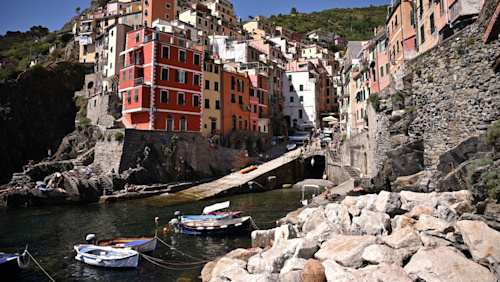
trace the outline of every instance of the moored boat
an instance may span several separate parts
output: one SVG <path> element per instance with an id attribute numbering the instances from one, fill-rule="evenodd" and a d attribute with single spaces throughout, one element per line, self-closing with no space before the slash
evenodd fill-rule
<path id="1" fill-rule="evenodd" d="M 88 242 L 98 246 L 106 246 L 116 248 L 130 248 L 137 251 L 141 253 L 149 253 L 153 252 L 156 248 L 157 241 L 156 237 L 129 238 L 102 239 L 97 239 L 96 234 L 89 234 L 85 237 Z"/>
<path id="2" fill-rule="evenodd" d="M 20 272 L 24 269 L 28 267 L 30 260 L 30 258 L 27 252 L 27 247 L 22 254 L 17 253 L 13 254 L 8 254 L 0 252 L 0 276 L 15 274 Z"/>
<path id="3" fill-rule="evenodd" d="M 251 216 L 242 216 L 240 211 L 235 212 L 225 211 L 221 211 L 228 208 L 231 202 L 227 201 L 228 202 L 219 203 L 205 207 L 202 215 L 188 215 L 182 216 L 179 211 L 174 214 L 178 217 L 171 220 L 170 222 L 174 227 L 177 232 L 186 234 L 201 235 L 214 235 L 248 230 L 252 221 Z"/>
<path id="4" fill-rule="evenodd" d="M 98 246 L 90 244 L 82 244 L 78 245 L 75 245 L 74 248 L 77 253 L 75 259 L 91 265 L 106 267 L 134 268 L 137 267 L 139 258 L 139 252 L 131 249 L 124 249 L 109 247 Z"/>

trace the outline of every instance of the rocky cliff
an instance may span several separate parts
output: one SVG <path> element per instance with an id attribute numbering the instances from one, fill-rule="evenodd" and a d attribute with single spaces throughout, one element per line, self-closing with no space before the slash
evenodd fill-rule
<path id="1" fill-rule="evenodd" d="M 74 92 L 82 88 L 86 71 L 83 65 L 65 62 L 51 64 L 45 67 L 35 67 L 20 74 L 17 80 L 12 80 L 0 83 L 0 137 L 0 183 L 8 182 L 13 172 L 22 171 L 22 166 L 28 164 L 28 160 L 40 161 L 47 156 L 48 148 L 55 152 L 64 136 L 75 129 L 74 120 L 77 110 L 73 101 Z"/>

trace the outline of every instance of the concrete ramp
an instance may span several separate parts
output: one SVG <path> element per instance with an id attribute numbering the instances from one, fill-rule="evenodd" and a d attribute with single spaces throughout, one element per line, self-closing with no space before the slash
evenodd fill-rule
<path id="1" fill-rule="evenodd" d="M 193 201 L 200 200 L 228 193 L 234 189 L 248 188 L 248 182 L 253 181 L 261 176 L 274 170 L 279 167 L 294 161 L 300 156 L 302 148 L 298 148 L 285 154 L 285 155 L 261 164 L 255 169 L 247 173 L 243 174 L 239 171 L 230 174 L 217 180 L 190 188 L 176 193 L 175 195 L 181 197 L 186 201 Z"/>

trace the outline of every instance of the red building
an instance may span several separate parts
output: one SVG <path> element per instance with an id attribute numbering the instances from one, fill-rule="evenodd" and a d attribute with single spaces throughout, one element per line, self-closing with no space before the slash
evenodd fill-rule
<path id="1" fill-rule="evenodd" d="M 120 72 L 120 80 L 119 91 L 123 101 L 123 118 L 125 126 L 148 130 L 189 131 L 194 132 L 201 132 L 201 111 L 202 91 L 201 87 L 203 52 L 193 49 L 192 41 L 148 28 L 143 28 L 128 33 L 126 39 L 126 50 L 121 53 L 122 61 Z"/>
<path id="2" fill-rule="evenodd" d="M 250 119 L 251 125 L 250 130 L 254 131 L 263 132 L 267 132 L 268 130 L 269 123 L 267 119 L 268 117 L 268 77 L 261 75 L 249 74 L 249 78 L 251 83 L 250 94 L 250 100 L 251 108 Z"/>

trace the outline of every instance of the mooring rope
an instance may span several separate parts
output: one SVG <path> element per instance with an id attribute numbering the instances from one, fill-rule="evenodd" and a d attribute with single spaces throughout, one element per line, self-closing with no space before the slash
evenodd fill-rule
<path id="1" fill-rule="evenodd" d="M 251 218 L 251 222 L 253 227 L 257 230 L 260 230 L 255 223 L 253 219 L 254 218 Z"/>
<path id="2" fill-rule="evenodd" d="M 202 259 L 194 257 L 190 255 L 178 250 L 172 246 L 168 244 L 162 240 L 158 237 L 156 235 L 157 240 L 164 244 L 164 245 L 177 252 L 191 258 L 196 260 L 199 261 L 203 261 Z"/>
<path id="3" fill-rule="evenodd" d="M 150 259 L 153 257 L 150 257 L 141 253 L 140 254 L 141 256 L 148 261 L 157 266 L 168 269 L 175 270 L 183 270 L 196 269 L 202 266 L 203 265 L 198 265 L 195 267 L 183 267 L 181 268 L 169 267 L 154 261 L 154 260 Z"/>
<path id="4" fill-rule="evenodd" d="M 55 282 L 55 281 L 44 269 L 31 254 L 30 252 L 26 250 L 26 252 L 30 257 L 37 265 L 43 272 L 51 281 Z"/>

